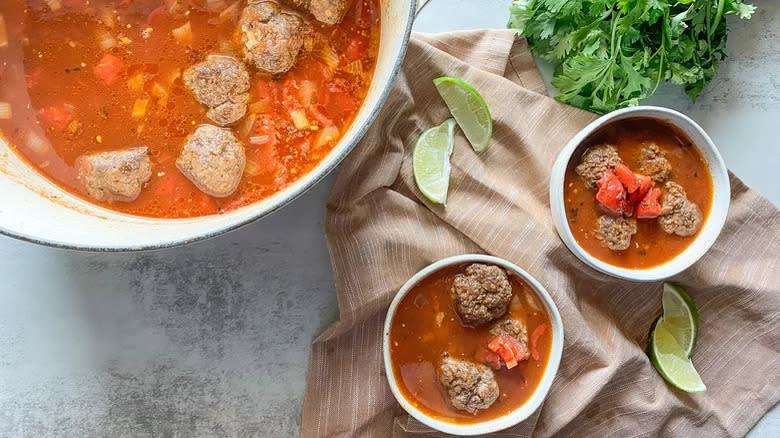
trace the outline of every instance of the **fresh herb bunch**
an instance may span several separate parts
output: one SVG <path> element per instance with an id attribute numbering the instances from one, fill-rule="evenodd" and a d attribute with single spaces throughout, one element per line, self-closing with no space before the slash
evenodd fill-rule
<path id="1" fill-rule="evenodd" d="M 667 80 L 685 87 L 685 92 L 694 99 L 715 75 L 719 62 L 725 58 L 727 27 L 724 16 L 731 13 L 742 19 L 749 19 L 756 7 L 738 0 L 512 0 L 509 26 L 526 37 L 533 53 L 555 64 L 556 68 L 552 83 L 561 92 L 556 99 L 578 107 L 600 113 L 637 104 L 654 93 L 660 83 Z"/>

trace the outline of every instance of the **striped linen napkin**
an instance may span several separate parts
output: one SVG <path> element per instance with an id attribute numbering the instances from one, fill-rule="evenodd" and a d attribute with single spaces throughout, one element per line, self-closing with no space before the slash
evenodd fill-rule
<path id="1" fill-rule="evenodd" d="M 327 205 L 326 230 L 338 294 L 340 320 L 314 341 L 302 420 L 303 437 L 404 437 L 441 435 L 411 418 L 396 404 L 384 376 L 381 347 L 385 312 L 396 291 L 412 274 L 433 261 L 456 254 L 483 252 L 508 259 L 528 271 L 548 289 L 559 308 L 565 325 L 565 345 L 559 373 L 543 406 L 528 420 L 494 436 L 742 436 L 780 397 L 780 212 L 770 203 L 732 176 L 732 207 L 722 234 L 708 254 L 691 268 L 673 279 L 688 290 L 700 307 L 700 330 L 694 362 L 709 390 L 703 394 L 687 394 L 668 387 L 644 354 L 649 326 L 661 312 L 661 284 L 623 282 L 589 269 L 573 256 L 555 234 L 549 210 L 548 181 L 554 158 L 567 141 L 596 116 L 550 99 L 524 40 L 503 29 L 413 36 L 402 71 L 377 121 L 343 164 Z M 456 136 L 447 208 L 429 204 L 414 186 L 410 152 L 420 132 L 445 120 L 449 113 L 430 81 L 442 75 L 461 77 L 481 91 L 495 117 L 492 147 L 476 156 L 462 135 Z"/>

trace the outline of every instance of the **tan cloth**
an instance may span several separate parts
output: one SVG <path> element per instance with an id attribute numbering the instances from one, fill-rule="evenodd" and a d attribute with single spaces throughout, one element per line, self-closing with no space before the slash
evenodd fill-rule
<path id="1" fill-rule="evenodd" d="M 559 373 L 542 408 L 527 421 L 495 436 L 742 436 L 780 398 L 780 214 L 773 205 L 732 177 L 732 207 L 723 233 L 705 257 L 674 280 L 687 287 L 701 311 L 699 338 L 693 361 L 708 387 L 707 393 L 690 395 L 671 389 L 653 368 L 644 352 L 649 327 L 661 311 L 661 285 L 625 282 L 598 273 L 577 260 L 557 237 L 549 214 L 548 177 L 556 154 L 594 115 L 559 103 L 546 96 L 544 85 L 524 42 L 508 31 L 474 31 L 439 35 L 414 34 L 403 69 L 377 121 L 343 165 L 327 206 L 326 232 L 335 273 L 341 319 L 317 339 L 313 346 L 302 424 L 302 436 L 439 436 L 400 410 L 386 383 L 381 353 L 382 327 L 387 306 L 401 285 L 420 268 L 449 255 L 484 252 L 510 260 L 533 274 L 549 291 L 560 310 L 565 325 L 565 344 Z M 410 152 L 420 132 L 445 120 L 449 113 L 430 81 L 444 74 L 463 78 L 480 90 L 489 105 L 495 122 L 491 148 L 477 156 L 460 133 L 456 138 L 447 208 L 428 203 L 414 186 Z"/>

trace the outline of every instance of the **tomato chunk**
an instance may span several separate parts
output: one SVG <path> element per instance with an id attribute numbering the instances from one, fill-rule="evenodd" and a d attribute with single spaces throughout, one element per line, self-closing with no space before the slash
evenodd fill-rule
<path id="1" fill-rule="evenodd" d="M 50 127 L 61 131 L 66 129 L 70 123 L 74 118 L 74 116 L 68 109 L 63 106 L 52 106 L 43 108 L 39 112 L 39 117 L 44 124 Z"/>
<path id="2" fill-rule="evenodd" d="M 497 354 L 505 363 L 508 369 L 510 369 L 517 365 L 518 362 L 525 359 L 527 354 L 527 349 L 522 343 L 515 338 L 507 334 L 500 334 L 488 343 L 487 349 Z"/>
<path id="3" fill-rule="evenodd" d="M 661 213 L 661 206 L 659 200 L 661 193 L 660 189 L 656 188 L 652 188 L 646 195 L 639 204 L 636 211 L 637 218 L 642 219 L 650 219 L 657 218 Z"/>
<path id="4" fill-rule="evenodd" d="M 364 38 L 356 37 L 351 40 L 346 50 L 346 58 L 350 61 L 355 61 L 364 58 L 367 52 L 368 45 L 366 40 Z"/>
<path id="5" fill-rule="evenodd" d="M 629 194 L 636 192 L 639 188 L 639 184 L 638 177 L 624 164 L 620 163 L 614 167 L 614 172 Z"/>
<path id="6" fill-rule="evenodd" d="M 110 54 L 105 54 L 94 68 L 93 71 L 96 76 L 107 85 L 111 85 L 119 79 L 124 70 L 124 62 L 119 58 Z"/>
<path id="7" fill-rule="evenodd" d="M 611 171 L 607 170 L 602 175 L 600 179 L 597 183 L 598 191 L 595 197 L 599 203 L 609 210 L 619 214 L 630 214 L 628 206 L 626 190 L 618 177 Z"/>
<path id="8" fill-rule="evenodd" d="M 167 7 L 164 4 L 151 11 L 147 17 L 147 21 L 150 25 L 153 24 L 153 21 L 164 16 L 168 13 Z"/>
<path id="9" fill-rule="evenodd" d="M 484 347 L 480 347 L 476 352 L 474 357 L 478 361 L 486 365 L 495 370 L 499 370 L 502 366 L 501 359 L 498 354 L 491 351 Z"/>
<path id="10" fill-rule="evenodd" d="M 642 175 L 636 175 L 639 186 L 637 190 L 633 193 L 629 194 L 629 201 L 635 204 L 641 201 L 645 196 L 653 187 L 654 184 L 650 177 Z"/>
<path id="11" fill-rule="evenodd" d="M 538 341 L 541 336 L 545 333 L 547 327 L 547 323 L 543 323 L 535 328 L 531 336 L 530 341 L 531 355 L 534 360 L 539 360 L 540 356 L 538 349 Z"/>

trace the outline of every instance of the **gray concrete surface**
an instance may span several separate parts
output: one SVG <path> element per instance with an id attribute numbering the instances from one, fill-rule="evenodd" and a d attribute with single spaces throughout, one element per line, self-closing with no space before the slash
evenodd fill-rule
<path id="1" fill-rule="evenodd" d="M 297 436 L 310 341 L 337 317 L 335 294 L 323 232 L 324 206 L 332 176 L 281 212 L 222 237 L 185 247 L 141 254 L 93 254 L 50 249 L 0 236 L 0 437 L 198 437 L 203 436 L 270 437 Z M 694 106 L 677 89 L 665 88 L 652 102 L 681 109 L 700 121 L 719 145 L 730 168 L 773 201 L 780 204 L 780 186 L 776 181 L 776 170 L 780 165 L 780 141 L 776 135 L 780 114 L 780 52 L 776 44 L 780 30 L 780 2 L 757 1 L 761 11 L 750 23 L 735 25 L 729 46 L 731 55 L 715 83 Z M 506 22 L 508 0 L 433 0 L 418 19 L 417 30 L 432 31 L 501 26 Z M 780 410 L 775 409 L 751 432 L 751 437 L 780 436 Z"/>

